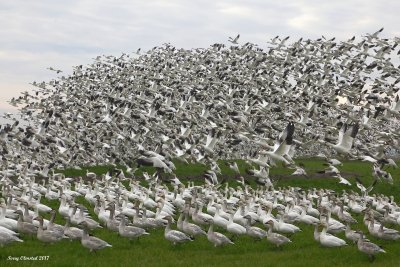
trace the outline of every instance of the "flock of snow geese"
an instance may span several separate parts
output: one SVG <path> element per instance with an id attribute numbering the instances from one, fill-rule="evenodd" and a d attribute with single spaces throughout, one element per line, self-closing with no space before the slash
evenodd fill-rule
<path id="1" fill-rule="evenodd" d="M 351 214 L 362 214 L 370 235 L 383 240 L 396 240 L 400 238 L 399 231 L 385 227 L 400 223 L 400 209 L 392 197 L 369 194 L 376 182 L 394 183 L 389 169 L 398 167 L 392 157 L 400 148 L 400 133 L 399 129 L 400 103 L 399 95 L 400 67 L 394 65 L 398 60 L 400 38 L 380 38 L 381 29 L 375 33 L 343 41 L 323 37 L 317 40 L 301 39 L 290 43 L 289 38 L 273 37 L 265 50 L 250 42 L 239 46 L 240 36 L 228 39 L 233 45 L 216 44 L 204 49 L 178 49 L 169 44 L 154 48 L 145 53 L 123 54 L 119 57 L 99 56 L 88 66 L 76 66 L 71 75 L 40 83 L 32 82 L 35 89 L 9 101 L 19 108 L 21 120 L 27 121 L 24 127 L 18 119 L 0 128 L 1 158 L 1 177 L 0 244 L 5 245 L 15 241 L 23 242 L 19 234 L 34 235 L 42 242 L 54 243 L 64 239 L 78 240 L 92 252 L 112 245 L 89 234 L 92 229 L 105 227 L 128 239 L 136 239 L 159 227 L 165 227 L 165 238 L 174 244 L 192 241 L 196 236 L 203 235 L 216 247 L 235 243 L 237 236 L 247 235 L 257 240 L 266 239 L 279 247 L 291 241 L 289 236 L 301 230 L 296 224 L 314 225 L 314 239 L 325 247 L 346 246 L 346 241 L 333 235 L 341 232 L 372 260 L 377 253 L 385 252 L 382 248 L 368 240 L 363 232 L 350 229 L 356 221 Z M 305 170 L 292 159 L 298 156 L 316 156 L 325 158 L 329 166 L 324 172 L 339 179 L 339 183 L 350 185 L 337 168 L 341 163 L 335 156 L 372 162 L 375 182 L 367 188 L 357 181 L 361 194 L 345 192 L 341 194 L 325 189 L 302 190 L 294 187 L 276 189 L 269 176 L 269 167 L 279 164 L 294 170 L 293 175 L 306 175 Z M 173 160 L 189 163 L 200 163 L 208 166 L 203 185 L 181 182 L 176 175 Z M 75 179 L 53 172 L 60 169 L 112 164 L 116 170 L 101 176 L 88 172 L 85 178 Z M 222 183 L 217 160 L 225 160 L 243 186 L 234 188 Z M 248 186 L 237 166 L 235 159 L 244 159 L 248 165 L 247 172 L 259 185 L 256 189 Z M 148 186 L 142 186 L 134 173 L 142 166 L 152 166 L 158 171 L 151 175 L 144 173 Z M 90 218 L 87 206 L 74 202 L 77 196 L 83 196 L 94 208 L 97 218 Z M 57 211 L 41 203 L 41 198 L 60 201 Z M 54 219 L 58 214 L 67 220 L 65 226 L 55 224 Z M 49 221 L 41 216 L 46 213 L 52 214 Z M 61 70 L 48 68 L 60 74 Z"/>

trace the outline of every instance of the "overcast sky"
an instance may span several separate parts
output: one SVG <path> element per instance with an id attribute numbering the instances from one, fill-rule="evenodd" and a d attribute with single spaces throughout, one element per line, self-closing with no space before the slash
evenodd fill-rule
<path id="1" fill-rule="evenodd" d="M 243 43 L 248 41 L 256 43 L 261 47 L 266 47 L 266 42 L 276 35 L 285 36 L 290 35 L 292 40 L 303 38 L 335 37 L 340 40 L 345 40 L 354 36 L 358 37 L 385 27 L 382 36 L 391 37 L 400 36 L 400 18 L 397 14 L 400 9 L 400 0 L 379 0 L 337 0 L 333 1 L 317 0 L 258 0 L 254 1 L 234 0 L 217 1 L 213 0 L 141 0 L 33 0 L 0 1 L 0 113 L 13 108 L 5 102 L 14 96 L 18 96 L 21 91 L 32 90 L 29 82 L 48 80 L 57 76 L 46 68 L 51 67 L 63 70 L 66 74 L 71 73 L 72 66 L 89 63 L 98 55 L 119 55 L 123 52 L 130 53 L 139 49 L 146 50 L 167 42 L 175 46 L 184 48 L 207 47 L 214 43 L 227 43 L 228 36 L 242 35 L 239 41 Z"/>

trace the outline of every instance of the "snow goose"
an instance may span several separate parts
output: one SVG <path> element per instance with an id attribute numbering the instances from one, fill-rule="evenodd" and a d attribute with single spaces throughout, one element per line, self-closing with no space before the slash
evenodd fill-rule
<path id="1" fill-rule="evenodd" d="M 207 225 L 208 225 L 209 219 L 210 221 L 213 217 L 211 215 L 204 213 L 201 212 L 201 208 L 202 206 L 196 203 L 195 210 L 193 214 L 192 215 L 192 219 L 196 224 Z"/>
<path id="2" fill-rule="evenodd" d="M 280 216 L 278 220 L 273 225 L 273 230 L 283 233 L 292 234 L 302 230 L 300 228 L 294 225 L 289 223 L 285 223 L 282 216 Z"/>
<path id="3" fill-rule="evenodd" d="M 142 219 L 145 224 L 146 224 L 146 228 L 160 228 L 166 226 L 167 222 L 168 221 L 162 218 L 148 218 L 147 215 L 147 210 L 145 209 L 143 209 Z"/>
<path id="4" fill-rule="evenodd" d="M 386 231 L 382 228 L 384 228 L 383 223 L 381 223 L 379 229 L 377 233 L 377 237 L 384 240 L 398 240 L 400 237 L 400 233 L 395 231 L 390 231 L 386 230 Z M 391 228 L 390 230 L 392 230 Z"/>
<path id="5" fill-rule="evenodd" d="M 164 237 L 174 245 L 181 243 L 187 242 L 193 240 L 188 235 L 180 231 L 176 230 L 172 230 L 171 227 L 172 218 L 171 216 L 168 216 L 164 217 L 168 222 L 164 232 Z"/>
<path id="6" fill-rule="evenodd" d="M 109 216 L 107 220 L 106 219 L 106 224 L 107 228 L 113 231 L 119 231 L 120 222 L 116 219 L 115 214 L 115 203 L 113 202 L 111 202 L 107 208 L 106 209 L 106 210 L 110 210 Z"/>
<path id="7" fill-rule="evenodd" d="M 381 253 L 385 253 L 387 252 L 377 245 L 365 239 L 364 240 L 364 236 L 362 232 L 359 232 L 360 237 L 358 240 L 357 244 L 358 250 L 368 255 L 370 261 L 374 261 L 375 259 L 375 254 Z"/>
<path id="8" fill-rule="evenodd" d="M 0 230 L 0 247 L 4 247 L 4 245 L 6 245 L 12 242 L 22 242 L 24 241 L 20 239 L 14 235 L 8 233 L 2 232 Z"/>
<path id="9" fill-rule="evenodd" d="M 64 193 L 60 198 L 60 205 L 58 211 L 61 216 L 65 217 L 69 216 L 70 208 L 70 207 L 67 201 L 67 197 Z"/>
<path id="10" fill-rule="evenodd" d="M 54 223 L 54 222 L 56 215 L 56 211 L 54 210 L 52 210 L 50 211 L 51 217 L 47 225 L 46 229 L 57 233 L 61 236 L 65 235 L 64 234 L 64 226 L 57 224 Z M 39 219 L 39 222 L 43 221 L 43 219 L 42 217 L 40 221 Z"/>
<path id="11" fill-rule="evenodd" d="M 14 212 L 19 215 L 18 221 L 17 224 L 17 230 L 21 233 L 32 235 L 38 234 L 37 233 L 38 228 L 34 225 L 32 223 L 24 222 L 23 219 L 23 214 L 21 210 L 18 210 Z"/>
<path id="12" fill-rule="evenodd" d="M 270 220 L 277 222 L 272 212 L 273 207 L 272 209 L 273 204 L 271 203 L 266 204 L 268 205 L 262 205 L 259 212 L 260 221 L 264 224 L 265 224 Z M 267 212 L 265 212 L 265 209 L 267 209 Z"/>
<path id="13" fill-rule="evenodd" d="M 239 224 L 234 222 L 233 219 L 234 215 L 231 215 L 230 219 L 229 220 L 227 225 L 226 230 L 235 236 L 246 234 L 246 228 Z"/>
<path id="14" fill-rule="evenodd" d="M 234 244 L 230 239 L 221 233 L 217 232 L 214 232 L 213 228 L 213 224 L 214 225 L 212 220 L 208 221 L 210 222 L 209 228 L 207 234 L 207 240 L 214 244 L 215 247 L 219 246 L 223 246 L 229 244 Z"/>
<path id="15" fill-rule="evenodd" d="M 266 224 L 269 229 L 267 233 L 267 240 L 278 247 L 279 247 L 284 244 L 293 242 L 288 238 L 287 237 L 277 233 L 272 232 L 272 230 L 274 227 L 275 222 L 271 220 L 270 220 L 266 222 Z"/>
<path id="16" fill-rule="evenodd" d="M 238 44 L 238 42 L 237 42 L 240 37 L 240 34 L 238 34 L 235 38 L 229 37 L 228 40 L 230 42 L 233 44 Z"/>
<path id="17" fill-rule="evenodd" d="M 2 226 L 11 230 L 17 230 L 17 220 L 16 220 L 9 218 L 6 217 L 6 206 L 3 202 L 0 206 L 1 207 L 0 216 L 0 226 Z"/>
<path id="18" fill-rule="evenodd" d="M 324 226 L 323 227 L 323 229 L 321 233 L 320 232 L 319 240 L 322 246 L 329 247 L 338 247 L 342 246 L 347 245 L 345 241 L 335 236 L 327 234 L 327 231 L 328 225 L 324 223 L 320 225 Z"/>
<path id="19" fill-rule="evenodd" d="M 345 223 L 348 224 L 353 224 L 357 223 L 357 219 L 356 221 L 348 212 L 344 212 L 344 207 L 343 203 L 340 203 L 340 207 L 339 211 L 337 215 L 339 219 L 340 220 Z"/>
<path id="20" fill-rule="evenodd" d="M 267 236 L 267 232 L 258 227 L 252 226 L 251 225 L 251 217 L 250 215 L 246 215 L 243 217 L 247 219 L 247 223 L 245 227 L 246 229 L 246 234 L 256 240 L 260 240 Z"/>
<path id="21" fill-rule="evenodd" d="M 307 213 L 306 208 L 308 206 L 304 205 L 303 208 L 303 209 L 299 217 L 298 216 L 298 221 L 307 224 L 312 225 L 318 223 L 319 223 L 320 220 L 310 215 L 306 214 Z"/>
<path id="22" fill-rule="evenodd" d="M 177 229 L 181 231 L 183 231 L 183 223 L 184 217 L 185 217 L 187 216 L 183 213 L 185 212 L 181 212 L 179 216 L 176 225 L 177 223 Z"/>
<path id="23" fill-rule="evenodd" d="M 397 224 L 398 215 L 397 217 L 392 214 L 389 213 L 390 207 L 387 205 L 384 207 L 385 209 L 384 217 L 382 219 L 382 223 L 393 224 Z"/>
<path id="24" fill-rule="evenodd" d="M 371 235 L 378 238 L 382 237 L 386 237 L 389 238 L 390 236 L 395 237 L 398 235 L 399 235 L 399 231 L 397 231 L 397 230 L 384 227 L 383 224 L 379 223 L 375 223 L 375 218 L 374 220 L 373 216 L 370 216 L 368 223 L 368 230 Z M 381 229 L 382 227 L 382 231 Z"/>
<path id="25" fill-rule="evenodd" d="M 289 151 L 293 142 L 293 136 L 295 128 L 293 123 L 289 122 L 284 131 L 280 134 L 279 138 L 276 142 L 273 151 L 267 151 L 266 153 L 270 158 L 272 160 L 277 162 L 281 161 L 285 163 L 286 165 L 290 165 L 292 161 L 289 157 L 289 161 L 285 157 Z"/>
<path id="26" fill-rule="evenodd" d="M 344 123 L 339 131 L 338 142 L 337 144 L 332 144 L 328 142 L 322 141 L 319 142 L 324 143 L 325 143 L 331 147 L 337 152 L 345 155 L 349 154 L 351 149 L 353 145 L 354 139 L 358 132 L 359 128 L 359 124 L 357 123 L 354 124 L 350 126 L 346 123 Z"/>
<path id="27" fill-rule="evenodd" d="M 218 226 L 224 228 L 225 230 L 227 226 L 229 222 L 229 221 L 225 219 L 225 218 L 220 215 L 220 207 L 221 206 L 217 205 L 215 214 L 213 218 L 213 223 Z"/>
<path id="28" fill-rule="evenodd" d="M 63 232 L 60 236 L 60 233 L 55 231 L 47 230 L 43 230 L 43 218 L 40 216 L 37 217 L 33 219 L 40 221 L 39 222 L 39 227 L 37 231 L 37 239 L 42 242 L 46 243 L 50 243 L 50 244 L 61 241 L 63 237 Z"/>
<path id="29" fill-rule="evenodd" d="M 345 237 L 349 240 L 353 241 L 353 243 L 357 243 L 358 239 L 360 238 L 359 233 L 359 232 L 352 230 L 351 229 L 350 224 L 347 224 L 345 231 Z"/>
<path id="30" fill-rule="evenodd" d="M 51 211 L 52 209 L 48 206 L 41 203 L 40 204 L 42 194 L 39 194 L 37 199 L 38 200 L 28 199 L 28 204 L 30 207 L 37 208 L 39 212 L 43 213 L 47 213 Z M 32 197 L 32 194 L 31 195 Z"/>
<path id="31" fill-rule="evenodd" d="M 197 236 L 202 235 L 206 235 L 206 232 L 199 226 L 195 224 L 189 223 L 188 220 L 189 216 L 188 212 L 185 212 L 185 217 L 182 223 L 182 231 L 194 239 Z"/>
<path id="32" fill-rule="evenodd" d="M 51 201 L 52 200 L 58 200 L 60 195 L 60 192 L 56 192 L 52 191 L 51 186 L 49 183 L 47 186 L 47 190 L 45 196 L 45 198 Z"/>
<path id="33" fill-rule="evenodd" d="M 121 220 L 119 224 L 118 231 L 120 235 L 129 239 L 129 240 L 136 239 L 143 235 L 149 235 L 149 233 L 144 229 L 139 227 L 133 226 L 127 226 L 126 224 L 126 220 L 125 215 L 121 214 L 120 213 L 117 217 L 121 218 Z"/>
<path id="34" fill-rule="evenodd" d="M 136 210 L 132 220 L 132 225 L 138 227 L 142 228 L 147 229 L 148 227 L 147 223 L 142 219 L 144 218 L 139 217 L 140 213 L 140 210 L 138 204 L 135 208 Z M 127 215 L 123 212 L 119 213 L 125 215 Z"/>
<path id="35" fill-rule="evenodd" d="M 90 250 L 90 252 L 106 248 L 107 247 L 111 247 L 113 246 L 107 243 L 107 242 L 96 237 L 90 236 L 89 237 L 88 230 L 88 226 L 87 222 L 84 221 L 79 224 L 80 225 L 83 227 L 83 234 L 81 239 L 81 243 L 82 245 Z"/>
<path id="36" fill-rule="evenodd" d="M 80 224 L 82 222 L 86 222 L 86 227 L 91 230 L 93 230 L 97 228 L 102 228 L 102 226 L 96 221 L 91 218 L 84 216 L 84 210 L 86 210 L 86 208 L 82 205 L 76 205 L 74 208 L 70 217 L 72 222 L 76 224 Z M 73 216 L 76 212 L 79 207 L 79 212 L 77 216 Z"/>
<path id="37" fill-rule="evenodd" d="M 70 226 L 70 218 L 68 217 L 65 218 L 66 222 L 66 223 L 64 227 L 64 235 L 68 237 L 71 241 L 74 240 L 79 240 L 81 239 L 83 234 L 83 230 L 79 228 L 73 227 Z"/>
<path id="38" fill-rule="evenodd" d="M 327 214 L 325 215 L 321 214 L 320 217 L 320 219 L 321 223 L 324 219 L 328 227 L 327 230 L 328 233 L 336 234 L 344 231 L 346 227 L 344 224 L 335 219 L 331 217 L 331 209 L 327 209 L 323 208 L 321 209 L 327 211 Z"/>

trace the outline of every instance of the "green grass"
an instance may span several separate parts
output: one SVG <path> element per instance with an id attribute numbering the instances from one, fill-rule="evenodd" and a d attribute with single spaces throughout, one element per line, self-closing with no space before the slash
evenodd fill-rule
<path id="1" fill-rule="evenodd" d="M 400 241 L 383 241 L 369 237 L 371 241 L 383 246 L 388 253 L 379 255 L 374 263 L 369 263 L 367 256 L 358 251 L 357 247 L 351 244 L 342 248 L 322 248 L 313 238 L 313 226 L 300 225 L 302 232 L 296 234 L 291 237 L 292 243 L 279 250 L 265 240 L 256 242 L 245 236 L 240 237 L 235 241 L 235 245 L 219 248 L 215 248 L 207 241 L 206 237 L 201 237 L 192 242 L 173 247 L 164 237 L 162 229 L 157 230 L 137 241 L 130 242 L 114 233 L 104 229 L 96 230 L 92 234 L 109 242 L 113 247 L 99 251 L 95 254 L 82 247 L 80 242 L 64 240 L 56 244 L 45 246 L 34 238 L 23 236 L 24 243 L 12 244 L 0 249 L 0 266 L 126 266 L 272 266 L 400 266 Z M 330 178 L 294 178 L 292 179 L 281 179 L 277 182 L 276 187 L 296 186 L 306 189 L 315 187 L 332 189 L 339 192 L 343 190 L 359 192 L 355 185 L 355 178 L 348 178 L 354 185 L 350 187 L 338 184 L 336 179 Z M 344 163 L 340 170 L 347 173 L 356 173 L 368 186 L 372 181 L 371 173 L 372 167 L 370 163 L 350 161 Z M 370 194 L 378 194 L 393 195 L 397 199 L 400 195 L 400 170 L 390 170 L 395 181 L 393 186 L 386 183 L 379 183 Z M 184 182 L 186 177 L 199 177 L 207 167 L 199 164 L 187 165 L 176 163 L 178 176 Z M 310 176 L 317 171 L 323 168 L 322 162 L 314 159 L 303 159 L 297 161 L 303 163 Z M 37 256 L 40 255 L 50 256 L 47 261 L 15 261 L 7 260 L 9 256 L 15 257 L 24 256 Z M 279 167 L 271 168 L 271 177 L 288 174 L 292 171 Z M 73 170 L 64 170 L 66 176 L 81 176 L 87 173 L 85 169 L 81 171 Z M 101 166 L 88 168 L 98 174 L 106 172 L 110 167 Z M 223 164 L 220 164 L 223 176 L 233 175 L 232 171 Z M 367 232 L 366 228 L 362 223 L 362 216 L 355 216 L 360 223 L 353 227 Z M 58 209 L 58 201 L 47 201 L 43 199 L 42 203 Z M 90 206 L 81 196 L 77 201 L 88 207 Z M 241 161 L 237 161 L 242 173 L 246 164 Z M 57 216 L 57 223 L 64 224 L 63 220 Z M 145 168 L 150 173 L 154 172 L 151 168 Z M 399 230 L 399 226 L 390 226 Z M 338 236 L 344 239 L 344 233 Z M 140 170 L 137 176 L 142 175 Z M 90 211 L 93 216 L 93 211 L 91 207 Z M 229 185 L 235 185 L 233 181 Z"/>

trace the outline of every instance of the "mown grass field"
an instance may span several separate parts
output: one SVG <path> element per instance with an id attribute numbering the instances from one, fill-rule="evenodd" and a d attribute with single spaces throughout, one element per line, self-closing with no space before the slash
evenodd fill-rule
<path id="1" fill-rule="evenodd" d="M 279 250 L 265 240 L 256 243 L 248 237 L 242 236 L 235 240 L 235 245 L 218 248 L 214 248 L 205 237 L 201 237 L 192 242 L 176 246 L 172 246 L 164 237 L 162 229 L 155 231 L 137 241 L 130 242 L 114 233 L 104 229 L 96 230 L 92 234 L 109 242 L 113 247 L 99 251 L 95 254 L 81 246 L 80 242 L 64 240 L 56 244 L 45 246 L 34 238 L 23 236 L 25 243 L 15 243 L 0 249 L 0 266 L 149 266 L 278 266 L 400 266 L 400 241 L 382 241 L 369 236 L 370 240 L 384 247 L 387 253 L 378 255 L 375 262 L 369 263 L 367 256 L 358 251 L 357 247 L 349 243 L 348 247 L 336 248 L 322 248 L 313 238 L 313 226 L 300 225 L 302 232 L 296 234 L 291 237 L 292 243 Z M 343 190 L 359 192 L 355 184 L 355 178 L 348 178 L 354 185 L 350 187 L 338 184 L 336 179 L 330 178 L 290 178 L 277 181 L 276 187 L 295 186 L 303 188 L 327 188 L 339 191 Z M 362 181 L 369 185 L 372 180 L 371 173 L 372 165 L 368 162 L 344 162 L 344 166 L 338 168 L 345 173 L 357 173 Z M 382 194 L 395 196 L 395 200 L 399 202 L 400 194 L 400 170 L 390 170 L 394 180 L 394 186 L 382 182 L 377 184 L 371 194 Z M 199 177 L 206 167 L 201 165 L 194 165 L 186 166 L 177 162 L 177 169 L 176 173 L 183 183 L 186 177 Z M 300 160 L 311 177 L 317 171 L 323 169 L 322 161 L 313 159 Z M 36 256 L 50 256 L 47 261 L 19 261 L 9 260 L 9 257 Z M 271 169 L 271 177 L 289 174 L 292 170 L 277 167 Z M 66 176 L 77 176 L 86 174 L 86 169 L 81 171 L 73 170 L 64 170 Z M 361 216 L 355 216 L 360 223 L 352 227 L 368 232 L 363 224 Z M 89 170 L 102 174 L 106 171 L 108 167 L 91 167 Z M 220 164 L 224 176 L 234 175 L 224 164 Z M 58 201 L 47 201 L 43 199 L 43 203 L 58 209 Z M 84 198 L 80 197 L 77 201 L 89 207 Z M 245 163 L 238 161 L 239 168 L 244 171 Z M 64 224 L 64 220 L 57 216 L 57 223 Z M 400 226 L 389 226 L 399 230 Z M 92 207 L 89 212 L 94 216 Z M 344 239 L 344 233 L 338 236 Z M 198 183 L 204 183 L 202 178 Z M 231 186 L 236 182 L 230 181 Z M 148 169 L 146 171 L 152 172 L 154 170 Z"/>

